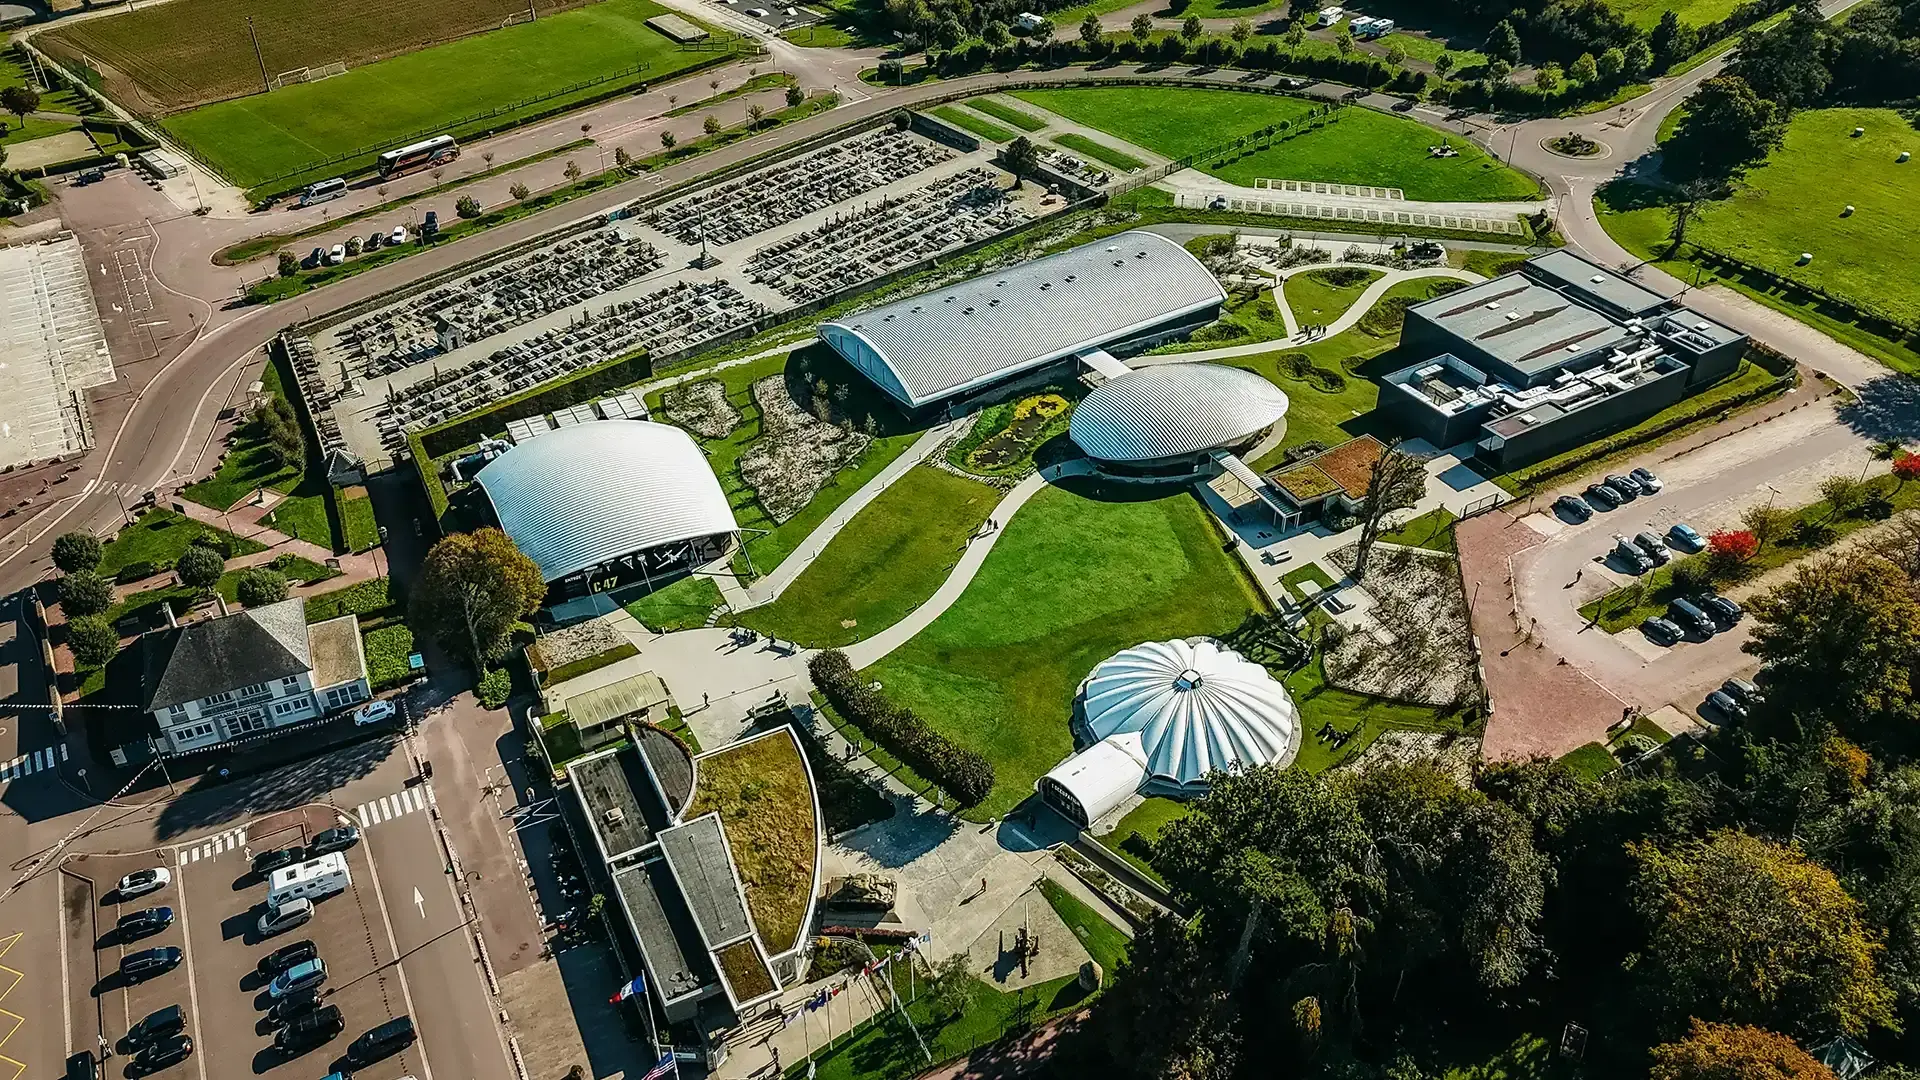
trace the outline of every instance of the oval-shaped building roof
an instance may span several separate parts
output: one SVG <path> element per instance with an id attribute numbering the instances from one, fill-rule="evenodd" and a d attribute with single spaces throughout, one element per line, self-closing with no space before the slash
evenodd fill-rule
<path id="1" fill-rule="evenodd" d="M 1157 326 L 1224 303 L 1226 294 L 1211 272 L 1176 241 L 1137 229 L 819 325 L 819 336 L 897 401 L 914 408 L 1094 347 L 1121 342 Z"/>
<path id="2" fill-rule="evenodd" d="M 1284 417 L 1290 401 L 1283 391 L 1261 376 L 1241 369 L 1196 362 L 1145 367 L 1110 380 L 1090 392 L 1076 407 L 1068 423 L 1071 440 L 1093 459 L 1117 462 L 1155 461 L 1230 445 L 1267 428 Z"/>
<path id="3" fill-rule="evenodd" d="M 1099 741 L 1138 732 L 1150 778 L 1185 786 L 1201 783 L 1210 771 L 1225 769 L 1237 762 L 1247 766 L 1290 763 L 1300 741 L 1298 714 L 1287 690 L 1264 669 L 1210 638 L 1145 643 L 1117 654 L 1096 667 L 1083 686 L 1084 716 L 1093 738 Z"/>
<path id="4" fill-rule="evenodd" d="M 644 420 L 601 420 L 561 428 L 515 447 L 481 469 L 476 478 L 492 503 L 503 530 L 538 566 L 549 583 L 615 558 L 670 543 L 738 531 L 731 507 L 705 456 L 685 430 Z"/>

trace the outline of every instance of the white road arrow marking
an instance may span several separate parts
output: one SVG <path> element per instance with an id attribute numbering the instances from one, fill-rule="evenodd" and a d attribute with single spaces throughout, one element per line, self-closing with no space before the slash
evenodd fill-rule
<path id="1" fill-rule="evenodd" d="M 423 920 L 425 916 L 424 907 L 424 898 L 419 890 L 416 886 L 413 891 L 413 900 Z"/>

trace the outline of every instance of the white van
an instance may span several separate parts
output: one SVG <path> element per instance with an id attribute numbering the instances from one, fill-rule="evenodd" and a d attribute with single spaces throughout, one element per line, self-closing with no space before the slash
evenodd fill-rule
<path id="1" fill-rule="evenodd" d="M 325 897 L 345 891 L 352 883 L 345 856 L 339 852 L 334 852 L 275 870 L 271 873 L 268 900 L 269 907 L 276 907 L 291 899 L 304 898 L 316 901 Z"/>
<path id="2" fill-rule="evenodd" d="M 1318 16 L 1317 25 L 1321 27 L 1330 27 L 1338 24 L 1344 16 L 1344 9 L 1339 7 L 1328 7 L 1321 10 Z"/>

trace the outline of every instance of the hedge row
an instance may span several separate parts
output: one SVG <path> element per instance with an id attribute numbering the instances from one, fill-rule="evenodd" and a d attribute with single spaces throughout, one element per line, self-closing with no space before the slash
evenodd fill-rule
<path id="1" fill-rule="evenodd" d="M 808 663 L 814 684 L 842 716 L 905 763 L 968 807 L 979 803 L 989 795 L 995 782 L 994 766 L 983 755 L 961 746 L 929 726 L 912 711 L 895 704 L 863 682 L 840 650 L 827 650 L 816 654 Z"/>

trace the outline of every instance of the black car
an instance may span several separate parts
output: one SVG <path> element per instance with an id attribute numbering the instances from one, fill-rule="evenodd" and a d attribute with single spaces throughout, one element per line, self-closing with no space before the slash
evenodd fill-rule
<path id="1" fill-rule="evenodd" d="M 300 1015 L 293 1019 L 275 1035 L 275 1046 L 282 1050 L 311 1048 L 328 1042 L 344 1030 L 344 1019 L 338 1006 L 330 1005 L 323 1008 Z"/>
<path id="2" fill-rule="evenodd" d="M 1645 620 L 1641 625 L 1642 631 L 1649 639 L 1662 646 L 1670 646 L 1684 639 L 1684 632 L 1679 625 L 1668 619 L 1658 616 L 1653 616 Z"/>
<path id="3" fill-rule="evenodd" d="M 164 930 L 174 921 L 174 913 L 170 907 L 160 906 L 134 912 L 120 918 L 116 925 L 117 939 L 124 942 L 136 940 Z"/>
<path id="4" fill-rule="evenodd" d="M 182 956 L 181 948 L 168 946 L 144 950 L 123 956 L 120 962 L 119 969 L 122 976 L 131 981 L 137 982 L 169 971 L 180 963 Z"/>
<path id="5" fill-rule="evenodd" d="M 311 857 L 347 849 L 358 843 L 360 839 L 359 829 L 351 824 L 325 830 L 315 835 L 307 850 L 307 856 Z"/>
<path id="6" fill-rule="evenodd" d="M 317 958 L 317 947 L 312 940 L 301 940 L 274 950 L 259 961 L 257 969 L 260 975 L 272 977 L 296 965 Z"/>
<path id="7" fill-rule="evenodd" d="M 266 852 L 254 857 L 250 867 L 255 875 L 264 876 L 279 868 L 301 861 L 304 856 L 304 850 L 296 847 Z"/>
<path id="8" fill-rule="evenodd" d="M 404 1015 L 388 1021 L 364 1033 L 348 1047 L 347 1058 L 357 1065 L 366 1065 L 398 1052 L 413 1044 L 417 1037 L 414 1025 L 410 1017 Z"/>
<path id="9" fill-rule="evenodd" d="M 1594 482 L 1585 489 L 1586 500 L 1596 509 L 1609 509 L 1617 506 L 1626 501 L 1625 496 L 1607 484 Z"/>
<path id="10" fill-rule="evenodd" d="M 1731 626 L 1739 621 L 1744 613 L 1737 603 L 1723 596 L 1713 595 L 1701 599 L 1700 605 L 1711 617 L 1727 626 Z"/>
<path id="11" fill-rule="evenodd" d="M 1592 506 L 1579 496 L 1569 494 L 1558 497 L 1553 504 L 1554 509 L 1563 513 L 1579 522 L 1583 522 L 1589 519 L 1594 511 Z"/>
<path id="12" fill-rule="evenodd" d="M 276 1024 L 284 1024 L 316 1007 L 318 999 L 318 988 L 308 988 L 288 994 L 275 1002 L 268 1011 L 267 1017 L 270 1022 Z"/>
<path id="13" fill-rule="evenodd" d="M 133 1025 L 125 1035 L 126 1045 L 139 1047 L 184 1031 L 184 1012 L 176 1003 L 151 1013 Z"/>
<path id="14" fill-rule="evenodd" d="M 152 1073 L 184 1061 L 193 1052 L 193 1043 L 190 1037 L 183 1035 L 176 1035 L 148 1047 L 134 1057 L 133 1065 L 136 1071 L 142 1074 Z"/>
<path id="15" fill-rule="evenodd" d="M 1605 485 L 1621 493 L 1629 500 L 1636 498 L 1643 493 L 1640 484 L 1629 476 L 1618 474 L 1609 474 L 1604 479 Z"/>

